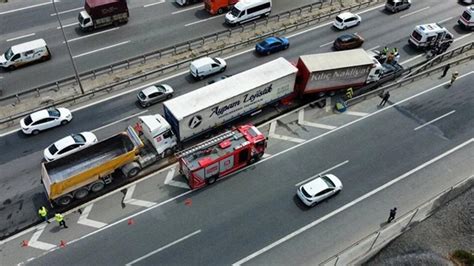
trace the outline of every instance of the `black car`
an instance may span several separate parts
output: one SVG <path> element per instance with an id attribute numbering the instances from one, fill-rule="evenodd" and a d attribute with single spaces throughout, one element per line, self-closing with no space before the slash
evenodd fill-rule
<path id="1" fill-rule="evenodd" d="M 361 47 L 364 41 L 364 39 L 359 35 L 355 33 L 353 34 L 344 34 L 338 37 L 334 42 L 333 46 L 335 50 L 344 50 L 356 48 Z"/>

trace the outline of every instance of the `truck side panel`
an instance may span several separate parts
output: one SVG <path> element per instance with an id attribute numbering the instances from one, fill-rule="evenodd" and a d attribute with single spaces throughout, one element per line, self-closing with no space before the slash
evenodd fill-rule
<path id="1" fill-rule="evenodd" d="M 131 140 L 128 134 L 124 133 L 120 133 L 77 152 L 54 161 L 50 162 L 44 164 L 43 180 L 47 176 L 51 184 L 49 191 L 50 199 L 54 199 L 58 197 L 74 190 L 86 184 L 90 184 L 102 176 L 106 176 L 127 163 L 135 160 L 138 148 Z"/>
<path id="2" fill-rule="evenodd" d="M 315 72 L 307 74 L 305 86 L 301 89 L 301 93 L 306 94 L 311 93 L 315 93 L 325 91 L 335 90 L 345 88 L 358 86 L 362 86 L 366 81 L 372 65 L 367 65 L 365 66 L 352 67 L 323 71 Z"/>
<path id="3" fill-rule="evenodd" d="M 84 8 L 89 15 L 94 19 L 96 19 L 104 17 L 111 16 L 115 14 L 124 13 L 128 12 L 128 9 L 126 0 L 86 0 Z"/>

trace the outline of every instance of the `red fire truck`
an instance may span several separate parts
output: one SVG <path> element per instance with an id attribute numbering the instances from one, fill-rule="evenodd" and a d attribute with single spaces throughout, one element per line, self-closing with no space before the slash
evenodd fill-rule
<path id="1" fill-rule="evenodd" d="M 266 138 L 255 126 L 249 125 L 242 125 L 199 144 L 182 151 L 176 154 L 178 158 L 180 166 L 180 171 L 186 178 L 191 189 L 197 189 L 213 183 L 218 179 L 258 160 L 263 156 L 266 145 Z"/>

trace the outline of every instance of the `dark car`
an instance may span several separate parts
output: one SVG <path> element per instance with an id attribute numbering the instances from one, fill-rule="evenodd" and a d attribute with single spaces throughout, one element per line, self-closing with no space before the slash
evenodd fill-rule
<path id="1" fill-rule="evenodd" d="M 356 48 L 361 47 L 364 41 L 364 39 L 359 35 L 355 33 L 353 34 L 345 34 L 338 37 L 334 42 L 333 46 L 335 50 L 344 50 Z"/>
<path id="2" fill-rule="evenodd" d="M 272 53 L 280 51 L 289 48 L 289 42 L 287 38 L 281 37 L 269 37 L 264 40 L 256 45 L 255 49 L 257 53 L 262 54 L 268 55 Z"/>

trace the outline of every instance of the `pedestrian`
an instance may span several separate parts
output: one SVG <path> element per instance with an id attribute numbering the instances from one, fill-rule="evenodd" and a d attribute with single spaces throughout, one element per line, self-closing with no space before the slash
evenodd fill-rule
<path id="1" fill-rule="evenodd" d="M 38 213 L 41 219 L 48 223 L 50 223 L 50 221 L 48 219 L 48 213 L 47 209 L 43 206 L 38 210 Z"/>
<path id="2" fill-rule="evenodd" d="M 395 219 L 397 209 L 395 206 L 394 208 L 390 210 L 389 219 L 388 217 L 387 223 L 389 223 L 393 220 Z"/>
<path id="3" fill-rule="evenodd" d="M 381 55 L 385 55 L 383 56 L 387 55 L 388 51 L 389 50 L 387 46 L 386 46 L 382 49 L 381 54 Z"/>
<path id="4" fill-rule="evenodd" d="M 398 50 L 395 46 L 392 50 L 392 52 L 394 55 L 395 56 L 399 55 L 398 54 Z"/>
<path id="5" fill-rule="evenodd" d="M 382 100 L 379 105 L 380 106 L 384 106 L 387 102 L 390 97 L 390 95 L 389 91 L 386 91 L 383 95 Z"/>
<path id="6" fill-rule="evenodd" d="M 458 76 L 458 72 L 456 70 L 452 75 L 449 86 L 450 86 L 454 83 Z"/>
<path id="7" fill-rule="evenodd" d="M 441 78 L 445 77 L 447 73 L 450 68 L 450 64 L 448 64 L 443 68 L 443 72 Z"/>
<path id="8" fill-rule="evenodd" d="M 55 219 L 59 224 L 59 226 L 63 226 L 64 228 L 68 228 L 64 220 L 63 214 L 62 216 L 60 213 L 56 213 L 55 215 Z"/>

